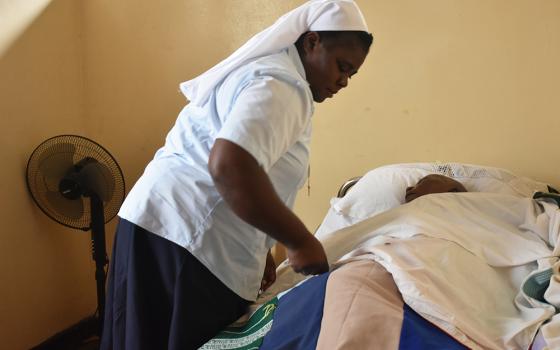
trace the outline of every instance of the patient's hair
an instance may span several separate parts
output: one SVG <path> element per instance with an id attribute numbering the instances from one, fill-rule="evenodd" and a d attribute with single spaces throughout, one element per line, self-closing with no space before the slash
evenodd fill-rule
<path id="1" fill-rule="evenodd" d="M 415 186 L 407 187 L 405 195 L 405 202 L 409 202 L 424 195 L 437 193 L 454 192 L 467 192 L 467 191 L 463 184 L 449 177 L 438 174 L 430 174 L 419 180 Z"/>
<path id="2" fill-rule="evenodd" d="M 363 31 L 316 31 L 322 41 L 328 42 L 332 42 L 336 41 L 345 37 L 348 39 L 355 39 L 364 50 L 367 54 L 373 42 L 373 37 L 370 33 Z M 299 51 L 302 47 L 305 35 L 309 32 L 305 32 L 299 37 L 295 43 L 295 45 Z"/>

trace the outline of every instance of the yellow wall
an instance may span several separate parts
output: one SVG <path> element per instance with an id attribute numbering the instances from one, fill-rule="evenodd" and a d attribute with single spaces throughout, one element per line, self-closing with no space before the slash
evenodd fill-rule
<path id="1" fill-rule="evenodd" d="M 337 99 L 317 108 L 311 160 L 311 197 L 301 194 L 296 207 L 312 228 L 318 225 L 328 207 L 328 198 L 335 194 L 335 187 L 349 177 L 360 175 L 373 167 L 390 163 L 410 162 L 451 161 L 488 165 L 510 169 L 516 173 L 556 185 L 560 185 L 560 148 L 556 142 L 560 128 L 560 87 L 560 4 L 557 0 L 476 0 L 466 1 L 432 0 L 426 1 L 404 0 L 392 1 L 364 0 L 359 3 L 376 39 L 371 53 L 361 71 Z"/>
<path id="2" fill-rule="evenodd" d="M 113 153 L 124 170 L 129 188 L 160 144 L 186 101 L 178 91 L 178 84 L 201 73 L 302 0 L 212 0 L 114 1 L 36 0 L 30 1 L 0 0 L 0 20 L 9 13 L 12 27 L 0 26 L 0 122 L 5 133 L 0 140 L 4 165 L 0 183 L 5 199 L 0 216 L 2 221 L 0 265 L 0 334 L 7 349 L 26 349 L 93 312 L 96 302 L 88 235 L 56 225 L 37 209 L 25 190 L 24 165 L 33 148 L 46 138 L 61 133 L 78 133 L 98 141 Z M 556 144 L 560 127 L 558 91 L 560 52 L 560 2 L 553 0 L 425 0 L 358 0 L 376 39 L 369 58 L 348 89 L 316 109 L 311 159 L 311 196 L 302 190 L 295 208 L 312 231 L 319 224 L 340 182 L 386 163 L 425 161 L 454 161 L 503 167 L 560 187 L 560 149 Z M 111 239 L 114 222 L 106 228 Z"/>

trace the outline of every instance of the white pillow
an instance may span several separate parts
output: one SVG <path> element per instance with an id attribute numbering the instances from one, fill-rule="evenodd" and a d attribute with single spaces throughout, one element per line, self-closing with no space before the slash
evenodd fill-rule
<path id="1" fill-rule="evenodd" d="M 469 192 L 481 192 L 500 193 L 526 197 L 531 197 L 535 191 L 547 191 L 546 184 L 517 176 L 507 170 L 498 168 L 456 163 L 409 163 L 384 166 L 371 170 L 360 179 L 348 192 L 344 197 L 331 200 L 331 206 L 335 212 L 345 216 L 354 223 L 400 205 L 404 203 L 406 188 L 414 185 L 423 177 L 430 174 L 441 174 L 453 178 L 462 183 Z"/>

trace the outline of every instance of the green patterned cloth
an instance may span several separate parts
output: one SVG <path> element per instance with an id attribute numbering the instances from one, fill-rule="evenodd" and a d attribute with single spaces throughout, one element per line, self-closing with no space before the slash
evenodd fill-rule
<path id="1" fill-rule="evenodd" d="M 212 339 L 202 346 L 199 350 L 235 349 L 242 350 L 254 350 L 259 348 L 263 341 L 264 337 L 272 327 L 273 317 L 275 311 L 278 303 L 278 299 L 276 297 L 258 308 L 244 325 L 236 327 L 230 326 L 225 329 Z"/>

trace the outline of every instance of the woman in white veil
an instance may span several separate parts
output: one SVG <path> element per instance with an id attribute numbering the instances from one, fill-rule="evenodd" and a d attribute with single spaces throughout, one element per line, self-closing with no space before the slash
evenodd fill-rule
<path id="1" fill-rule="evenodd" d="M 284 15 L 273 25 L 256 35 L 230 56 L 203 74 L 181 85 L 181 90 L 190 102 L 181 112 L 164 145 L 156 154 L 128 195 L 120 211 L 109 275 L 106 309 L 101 349 L 196 349 L 243 313 L 247 305 L 275 281 L 275 265 L 269 250 L 276 241 L 285 245 L 292 268 L 301 274 L 318 274 L 328 271 L 328 263 L 322 246 L 292 211 L 296 193 L 306 180 L 314 105 L 334 96 L 359 69 L 368 54 L 373 38 L 356 3 L 351 0 L 312 0 Z"/>

